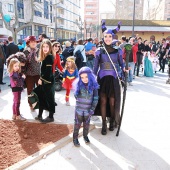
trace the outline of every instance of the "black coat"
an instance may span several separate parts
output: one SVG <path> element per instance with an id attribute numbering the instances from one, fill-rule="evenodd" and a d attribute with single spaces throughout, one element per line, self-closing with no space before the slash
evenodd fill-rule
<path id="1" fill-rule="evenodd" d="M 35 89 L 34 92 L 38 94 L 39 100 L 39 105 L 44 109 L 48 110 L 50 112 L 55 113 L 55 109 L 54 92 L 55 92 L 54 87 L 54 78 L 52 66 L 53 64 L 53 59 L 54 59 L 52 55 L 48 55 L 42 62 L 41 69 L 41 77 L 42 83 L 41 87 L 39 87 L 37 91 Z"/>
<path id="2" fill-rule="evenodd" d="M 71 47 L 66 47 L 66 49 L 62 52 L 64 64 L 65 66 L 66 61 L 69 56 L 73 56 L 73 54 L 74 48 L 70 46 Z"/>
<path id="3" fill-rule="evenodd" d="M 19 50 L 18 46 L 13 43 L 10 43 L 6 48 L 6 58 L 7 58 L 11 55 L 16 53 L 20 51 Z"/>

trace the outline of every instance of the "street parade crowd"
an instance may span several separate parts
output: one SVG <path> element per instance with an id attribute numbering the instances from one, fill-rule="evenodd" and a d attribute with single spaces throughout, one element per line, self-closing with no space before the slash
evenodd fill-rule
<path id="1" fill-rule="evenodd" d="M 104 21 L 102 21 L 102 26 L 103 38 L 100 42 L 97 36 L 95 39 L 89 38 L 86 40 L 79 39 L 77 42 L 73 41 L 67 41 L 63 43 L 57 42 L 55 39 L 51 40 L 43 33 L 39 35 L 38 41 L 35 36 L 28 36 L 25 40 L 25 46 L 21 43 L 15 45 L 12 36 L 9 36 L 7 41 L 0 42 L 0 85 L 5 85 L 3 78 L 4 65 L 7 65 L 10 81 L 9 85 L 13 94 L 12 119 L 15 121 L 24 121 L 26 120 L 20 113 L 21 94 L 24 88 L 26 88 L 28 96 L 28 102 L 31 112 L 38 108 L 38 115 L 34 118 L 41 123 L 47 123 L 54 122 L 54 115 L 56 111 L 55 92 L 57 84 L 56 73 L 62 74 L 61 85 L 66 91 L 65 98 L 66 106 L 70 106 L 69 98 L 71 89 L 73 89 L 76 102 L 75 108 L 73 142 L 75 146 L 80 146 L 78 139 L 79 130 L 83 122 L 83 136 L 86 143 L 90 143 L 88 135 L 91 116 L 101 116 L 102 120 L 102 124 L 101 135 L 107 135 L 107 118 L 109 118 L 109 130 L 112 131 L 120 125 L 121 97 L 121 89 L 126 86 L 126 80 L 128 86 L 133 86 L 133 82 L 136 76 L 141 77 L 139 76 L 153 77 L 158 71 L 165 72 L 165 66 L 170 56 L 169 49 L 169 42 L 164 38 L 159 42 L 144 40 L 138 35 L 131 37 L 122 36 L 120 40 L 114 39 L 115 34 L 119 31 L 121 23 L 119 22 L 117 27 L 113 29 L 107 29 Z M 49 111 L 49 115 L 44 120 L 42 116 L 44 110 Z"/>

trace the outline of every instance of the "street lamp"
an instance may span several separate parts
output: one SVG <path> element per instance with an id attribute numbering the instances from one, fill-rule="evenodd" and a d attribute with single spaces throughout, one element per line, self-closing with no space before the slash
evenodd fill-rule
<path id="1" fill-rule="evenodd" d="M 134 37 L 134 27 L 135 15 L 135 0 L 134 1 L 133 14 L 133 21 L 132 25 L 133 23 L 132 28 L 132 37 Z"/>

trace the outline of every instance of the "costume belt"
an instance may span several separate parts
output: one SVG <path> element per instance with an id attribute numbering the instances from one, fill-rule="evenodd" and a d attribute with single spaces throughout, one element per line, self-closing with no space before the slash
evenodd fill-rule
<path id="1" fill-rule="evenodd" d="M 100 69 L 105 70 L 114 70 L 113 65 L 109 62 L 104 62 L 100 64 Z M 115 62 L 114 64 L 116 64 Z"/>

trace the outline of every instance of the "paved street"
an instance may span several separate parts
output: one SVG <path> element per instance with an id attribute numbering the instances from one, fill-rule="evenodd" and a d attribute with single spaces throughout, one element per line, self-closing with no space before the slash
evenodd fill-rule
<path id="1" fill-rule="evenodd" d="M 170 109 L 169 105 L 170 101 L 170 85 L 164 83 L 167 79 L 167 74 L 157 73 L 154 78 L 138 77 L 134 81 L 134 86 L 128 86 L 126 103 L 122 126 L 119 137 L 116 137 L 116 130 L 112 132 L 108 131 L 107 136 L 102 136 L 100 132 L 101 130 L 101 120 L 93 121 L 91 123 L 96 125 L 96 128 L 90 132 L 89 137 L 91 141 L 90 145 L 85 144 L 82 137 L 80 137 L 81 148 L 75 148 L 72 143 L 71 143 L 49 155 L 44 159 L 43 159 L 29 167 L 25 170 L 45 170 L 68 169 L 95 170 L 99 169 L 106 170 L 170 170 L 170 135 L 169 131 L 170 127 Z M 73 123 L 74 115 L 74 109 L 75 101 L 73 95 L 71 95 L 71 106 L 65 106 L 64 96 L 66 91 L 62 90 L 61 92 L 57 93 L 55 97 L 58 104 L 56 108 L 55 121 L 65 123 Z M 2 86 L 2 92 L 0 95 L 0 118 L 11 119 L 12 113 L 12 95 L 10 90 L 7 86 Z M 28 119 L 33 119 L 37 113 L 36 112 L 30 113 L 27 101 L 26 91 L 24 91 L 22 95 L 21 110 L 21 114 Z M 43 117 L 49 114 L 46 112 Z"/>

